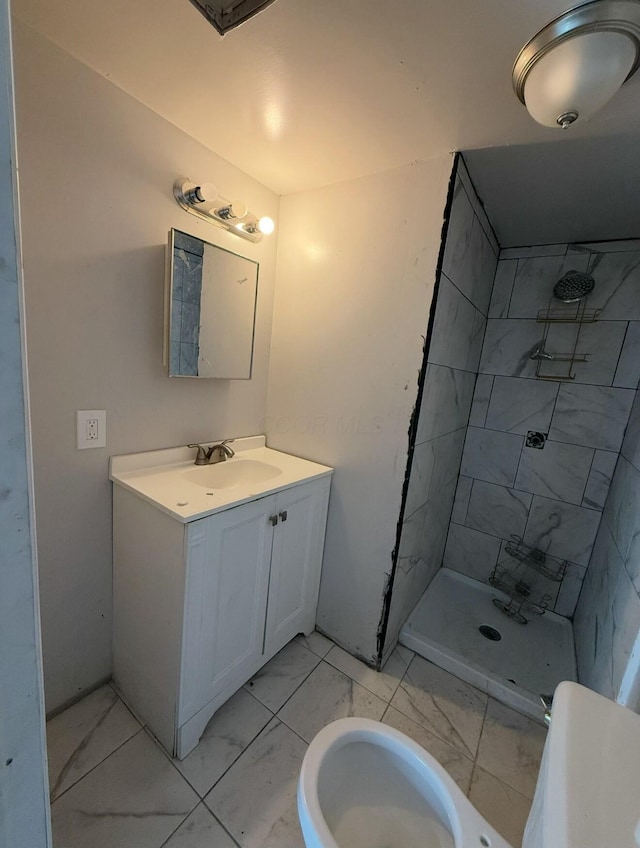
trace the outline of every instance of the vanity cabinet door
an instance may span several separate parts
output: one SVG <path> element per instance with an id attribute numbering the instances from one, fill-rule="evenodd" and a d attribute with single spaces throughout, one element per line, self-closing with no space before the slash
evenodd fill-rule
<path id="1" fill-rule="evenodd" d="M 330 481 L 326 478 L 281 491 L 277 497 L 278 523 L 274 530 L 264 651 L 265 661 L 270 658 L 300 632 L 309 633 L 314 627 L 319 586 Z"/>
<path id="2" fill-rule="evenodd" d="M 181 696 L 178 726 L 215 698 L 222 702 L 251 677 L 263 663 L 262 654 L 273 528 L 269 518 L 275 513 L 276 497 L 272 496 L 190 523 L 187 535 L 187 565 Z"/>

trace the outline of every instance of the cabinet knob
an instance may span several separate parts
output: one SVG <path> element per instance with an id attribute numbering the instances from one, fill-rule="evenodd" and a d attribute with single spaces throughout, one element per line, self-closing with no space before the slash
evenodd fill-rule
<path id="1" fill-rule="evenodd" d="M 270 515 L 269 520 L 272 526 L 276 526 L 278 524 L 278 520 L 279 520 L 277 515 Z"/>
<path id="2" fill-rule="evenodd" d="M 285 522 L 287 519 L 288 514 L 286 510 L 280 512 L 279 515 L 282 522 Z"/>

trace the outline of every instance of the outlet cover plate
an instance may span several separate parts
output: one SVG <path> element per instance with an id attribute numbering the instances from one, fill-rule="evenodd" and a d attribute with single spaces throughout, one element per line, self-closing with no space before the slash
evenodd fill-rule
<path id="1" fill-rule="evenodd" d="M 106 410 L 77 410 L 77 450 L 96 448 L 102 448 L 106 447 Z"/>

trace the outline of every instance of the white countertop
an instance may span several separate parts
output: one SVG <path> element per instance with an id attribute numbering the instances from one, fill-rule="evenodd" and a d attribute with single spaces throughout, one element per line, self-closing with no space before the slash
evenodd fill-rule
<path id="1" fill-rule="evenodd" d="M 214 489 L 192 481 L 196 449 L 181 447 L 111 457 L 109 477 L 115 484 L 124 487 L 183 523 L 187 523 L 305 482 L 332 474 L 332 468 L 266 447 L 266 440 L 263 435 L 238 439 L 230 443 L 236 455 L 224 464 L 252 460 L 274 467 L 278 471 L 270 479 L 240 483 L 231 487 Z M 201 468 L 215 468 L 215 465 Z"/>

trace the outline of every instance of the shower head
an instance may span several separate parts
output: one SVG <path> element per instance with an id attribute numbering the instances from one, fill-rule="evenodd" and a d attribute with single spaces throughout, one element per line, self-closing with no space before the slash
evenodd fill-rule
<path id="1" fill-rule="evenodd" d="M 585 273 L 572 270 L 566 273 L 554 286 L 553 293 L 556 298 L 566 303 L 573 303 L 581 300 L 593 290 L 595 283 L 594 278 Z"/>

